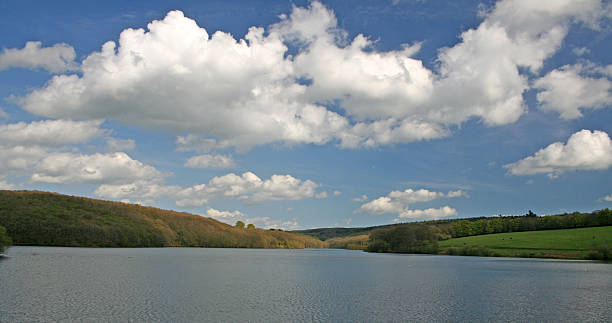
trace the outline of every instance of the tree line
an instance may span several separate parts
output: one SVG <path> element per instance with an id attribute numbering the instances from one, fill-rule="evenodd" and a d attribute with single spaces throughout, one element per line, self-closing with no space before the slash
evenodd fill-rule
<path id="1" fill-rule="evenodd" d="M 373 252 L 429 253 L 434 253 L 438 251 L 437 241 L 460 237 L 498 233 L 543 230 L 563 229 L 612 225 L 612 210 L 605 209 L 588 213 L 575 212 L 570 214 L 539 216 L 530 211 L 526 214 L 521 216 L 505 216 L 442 220 L 413 223 L 405 223 L 376 229 L 371 231 L 366 250 Z"/>

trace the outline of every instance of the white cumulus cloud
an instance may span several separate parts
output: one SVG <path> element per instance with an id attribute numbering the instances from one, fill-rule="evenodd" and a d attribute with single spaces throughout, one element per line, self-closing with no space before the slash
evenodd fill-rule
<path id="1" fill-rule="evenodd" d="M 612 194 L 608 194 L 610 195 L 605 196 L 602 198 L 601 199 L 601 200 L 609 202 L 612 202 Z"/>
<path id="2" fill-rule="evenodd" d="M 0 145 L 0 176 L 11 174 L 21 175 L 35 164 L 47 154 L 46 149 L 36 146 L 18 146 L 4 147 Z"/>
<path id="3" fill-rule="evenodd" d="M 10 48 L 12 49 L 4 49 L 0 56 L 0 71 L 13 67 L 18 67 L 32 69 L 37 69 L 41 68 L 53 73 L 59 73 L 78 69 L 78 64 L 74 62 L 76 55 L 73 47 L 65 44 L 56 44 L 50 47 L 42 47 L 42 43 L 38 41 L 28 41 L 23 49 Z"/>
<path id="4" fill-rule="evenodd" d="M 581 130 L 575 133 L 568 139 L 567 143 L 560 142 L 556 142 L 538 151 L 533 155 L 504 166 L 510 175 L 529 175 L 542 173 L 554 178 L 567 171 L 578 170 L 599 170 L 608 169 L 612 164 L 612 142 L 606 132 L 598 131 Z"/>
<path id="5" fill-rule="evenodd" d="M 230 168 L 235 167 L 235 163 L 232 157 L 223 155 L 215 154 L 205 154 L 191 157 L 186 161 L 184 166 L 192 168 Z"/>
<path id="6" fill-rule="evenodd" d="M 48 155 L 36 164 L 31 179 L 34 182 L 61 183 L 63 184 L 76 183 L 94 183 L 99 184 L 106 183 L 115 184 L 126 183 L 141 179 L 159 179 L 163 177 L 162 173 L 153 167 L 133 159 L 125 153 L 118 152 L 116 153 L 102 154 L 98 153 L 90 155 L 67 153 L 52 153 Z"/>
<path id="7" fill-rule="evenodd" d="M 541 109 L 545 110 L 558 112 L 563 119 L 574 119 L 582 116 L 580 109 L 590 108 L 594 109 L 612 105 L 612 82 L 606 77 L 592 77 L 588 75 L 596 71 L 597 67 L 585 67 L 579 64 L 574 66 L 567 65 L 552 71 L 545 76 L 539 79 L 534 82 L 534 87 L 542 90 L 536 95 Z"/>
<path id="8" fill-rule="evenodd" d="M 241 175 L 231 173 L 213 178 L 206 184 L 199 184 L 188 187 L 184 187 L 161 184 L 155 181 L 139 180 L 132 183 L 120 184 L 105 184 L 98 187 L 94 194 L 100 197 L 120 200 L 126 198 L 134 199 L 166 197 L 174 200 L 177 205 L 183 207 L 199 207 L 214 199 L 235 199 L 243 201 L 248 204 L 254 204 L 268 201 L 287 200 L 298 200 L 317 197 L 316 189 L 319 185 L 309 180 L 301 180 L 290 175 L 272 175 L 269 179 L 263 180 L 251 172 L 246 172 Z"/>
<path id="9" fill-rule="evenodd" d="M 83 121 L 59 120 L 44 120 L 27 123 L 23 122 L 0 125 L 0 145 L 5 146 L 39 146 L 44 147 L 83 143 L 87 142 L 97 137 L 105 135 L 109 131 L 99 128 L 102 122 L 101 120 Z"/>
<path id="10" fill-rule="evenodd" d="M 217 210 L 213 208 L 208 208 L 205 215 L 222 222 L 233 225 L 238 221 L 242 221 L 246 224 L 254 224 L 258 228 L 268 229 L 271 228 L 278 228 L 286 230 L 293 230 L 301 228 L 295 219 L 287 221 L 278 220 L 267 217 L 249 217 L 248 215 L 237 210 L 233 211 L 227 211 Z"/>
<path id="11" fill-rule="evenodd" d="M 404 210 L 400 212 L 398 217 L 394 219 L 394 222 L 398 222 L 404 219 L 414 219 L 435 220 L 448 217 L 455 216 L 459 213 L 453 208 L 448 206 L 444 206 L 440 208 L 433 208 L 412 210 L 408 209 Z"/>
<path id="12" fill-rule="evenodd" d="M 449 127 L 476 118 L 491 126 L 513 123 L 526 111 L 523 94 L 529 88 L 529 73 L 537 74 L 544 62 L 559 49 L 571 25 L 577 23 L 596 29 L 606 10 L 600 0 L 571 0 L 545 1 L 505 0 L 497 3 L 480 25 L 461 34 L 459 44 L 439 50 L 437 70 L 427 69 L 420 60 L 413 58 L 420 48 L 420 43 L 405 44 L 399 50 L 377 51 L 368 37 L 360 34 L 348 40 L 333 11 L 316 0 L 307 7 L 294 7 L 290 14 L 280 16 L 280 21 L 265 28 L 252 26 L 241 40 L 220 30 L 212 34 L 179 11 L 170 11 L 164 19 L 151 22 L 146 29 L 125 29 L 117 42 L 109 41 L 82 61 L 81 75 L 56 75 L 45 86 L 31 92 L 19 101 L 23 108 L 31 113 L 54 118 L 115 119 L 127 124 L 172 131 L 177 135 L 177 149 L 204 152 L 214 149 L 232 147 L 241 150 L 272 142 L 318 144 L 336 142 L 342 147 L 371 147 L 440 138 L 450 135 Z M 325 108 L 330 103 L 339 105 L 341 113 Z M 289 54 L 289 47 L 297 48 L 296 53 Z"/>
<path id="13" fill-rule="evenodd" d="M 208 208 L 206 214 L 206 216 L 219 220 L 221 219 L 224 220 L 235 221 L 244 219 L 246 216 L 245 214 L 237 210 L 233 211 L 223 211 L 217 210 L 213 208 Z M 230 223 L 231 225 L 231 222 L 225 221 L 222 222 Z"/>
<path id="14" fill-rule="evenodd" d="M 447 193 L 431 191 L 424 189 L 412 190 L 414 189 L 407 189 L 403 191 L 392 191 L 387 196 L 383 196 L 361 205 L 355 212 L 357 213 L 362 212 L 372 215 L 389 214 L 398 214 L 398 218 L 413 218 L 434 219 L 444 217 L 443 215 L 447 214 L 446 216 L 456 215 L 456 210 L 447 206 L 439 209 L 415 210 L 410 209 L 411 204 L 427 202 L 441 198 L 453 198 L 467 195 L 463 191 L 459 190 L 455 191 L 450 191 Z"/>

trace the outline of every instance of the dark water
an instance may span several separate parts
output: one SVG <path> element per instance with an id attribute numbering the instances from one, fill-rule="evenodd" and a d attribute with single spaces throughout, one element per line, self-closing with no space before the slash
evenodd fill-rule
<path id="1" fill-rule="evenodd" d="M 221 321 L 326 321 L 330 322 L 351 321 L 535 321 L 612 322 L 612 265 L 602 263 L 467 257 L 370 254 L 358 251 L 334 250 L 190 249 L 177 248 L 157 249 L 101 249 L 81 248 L 13 247 L 8 252 L 10 258 L 0 259 L 0 322 L 34 321 L 162 321 L 166 322 Z"/>

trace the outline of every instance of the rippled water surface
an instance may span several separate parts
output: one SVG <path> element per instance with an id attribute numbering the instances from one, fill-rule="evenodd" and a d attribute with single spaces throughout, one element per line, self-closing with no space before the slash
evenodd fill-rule
<path id="1" fill-rule="evenodd" d="M 541 321 L 612 321 L 612 265 L 604 263 L 467 257 L 370 254 L 358 251 L 330 250 L 200 249 L 195 248 L 137 249 L 110 249 L 31 247 L 13 247 L 8 251 L 9 258 L 0 259 L 0 322 L 34 321 L 275 321 Z"/>

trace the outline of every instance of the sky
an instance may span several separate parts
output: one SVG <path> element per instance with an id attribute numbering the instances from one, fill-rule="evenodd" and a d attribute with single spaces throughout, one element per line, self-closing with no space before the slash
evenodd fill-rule
<path id="1" fill-rule="evenodd" d="M 0 2 L 0 189 L 49 191 L 190 212 L 232 224 L 239 220 L 264 228 L 300 229 L 337 226 L 354 227 L 449 218 L 525 214 L 530 210 L 540 215 L 578 211 L 585 212 L 612 207 L 612 2 L 599 0 L 405 1 L 75 1 L 25 1 Z"/>

